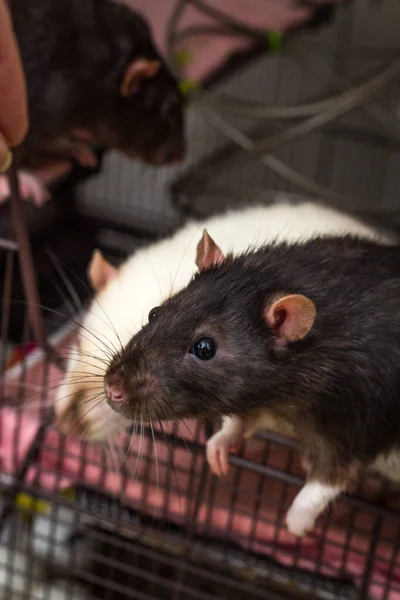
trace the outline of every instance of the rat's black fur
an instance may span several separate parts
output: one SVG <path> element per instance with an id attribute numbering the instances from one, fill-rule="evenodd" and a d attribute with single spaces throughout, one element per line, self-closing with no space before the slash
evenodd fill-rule
<path id="1" fill-rule="evenodd" d="M 184 152 L 183 101 L 176 82 L 164 64 L 153 78 L 143 81 L 140 91 L 132 97 L 122 97 L 119 91 L 124 72 L 128 64 L 136 58 L 160 59 L 152 41 L 150 31 L 145 21 L 139 14 L 124 6 L 110 0 L 11 0 L 10 9 L 26 75 L 30 118 L 30 130 L 18 155 L 19 164 L 26 167 L 50 150 L 52 142 L 70 133 L 73 128 L 89 130 L 93 134 L 98 145 L 137 154 L 147 162 L 166 162 L 181 157 Z"/>
<path id="2" fill-rule="evenodd" d="M 153 320 L 132 339 L 119 357 L 115 357 L 105 378 L 110 382 L 117 381 L 129 392 L 129 401 L 121 410 L 127 417 L 172 418 L 242 414 L 253 408 L 270 408 L 296 429 L 314 473 L 322 475 L 329 472 L 330 481 L 346 476 L 349 468 L 370 463 L 380 454 L 394 449 L 400 442 L 400 249 L 350 237 L 336 238 L 318 238 L 303 244 L 272 246 L 234 258 L 227 258 L 223 263 L 198 274 L 185 289 L 164 303 Z M 317 310 L 314 326 L 304 339 L 278 351 L 274 334 L 267 326 L 262 316 L 264 307 L 280 293 L 301 294 L 313 300 Z M 202 362 L 189 353 L 190 346 L 202 335 L 212 336 L 218 342 L 219 352 L 213 360 Z M 138 378 L 147 379 L 147 396 L 137 384 Z"/>

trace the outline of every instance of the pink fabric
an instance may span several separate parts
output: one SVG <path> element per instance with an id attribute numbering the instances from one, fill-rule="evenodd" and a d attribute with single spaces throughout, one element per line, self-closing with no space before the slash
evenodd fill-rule
<path id="1" fill-rule="evenodd" d="M 313 13 L 311 8 L 297 5 L 294 0 L 206 0 L 207 4 L 248 25 L 269 31 L 284 32 L 309 20 Z M 189 61 L 184 70 L 185 76 L 190 79 L 201 81 L 213 71 L 220 66 L 234 53 L 249 48 L 251 43 L 248 39 L 239 37 L 217 36 L 208 34 L 195 36 L 183 40 L 176 46 L 175 51 L 184 52 L 187 56 Z M 121 2 L 141 12 L 151 24 L 156 42 L 161 50 L 165 52 L 165 38 L 167 25 L 171 14 L 176 4 L 176 0 L 118 0 Z M 179 29 L 197 25 L 216 25 L 215 21 L 208 17 L 188 3 L 179 25 Z M 308 4 L 320 5 L 330 3 L 331 0 L 314 0 Z M 335 0 L 339 4 L 346 0 Z"/>
<path id="2" fill-rule="evenodd" d="M 218 481 L 213 492 L 211 476 L 208 481 L 198 519 L 198 531 L 205 535 L 224 538 L 229 530 L 229 537 L 248 550 L 269 555 L 283 564 L 315 572 L 319 563 L 321 573 L 332 576 L 351 576 L 358 585 L 362 579 L 368 555 L 375 519 L 364 510 L 357 510 L 353 526 L 357 531 L 348 536 L 352 518 L 351 507 L 344 501 L 337 503 L 322 549 L 319 541 L 318 532 L 298 542 L 284 529 L 283 518 L 287 507 L 298 490 L 295 486 L 287 488 L 276 478 L 264 478 L 261 507 L 257 519 L 254 518 L 255 494 L 259 484 L 259 475 L 247 470 L 241 470 L 234 515 L 231 521 L 232 491 L 237 483 L 235 469 L 231 469 L 231 475 Z M 124 503 L 144 512 L 181 524 L 186 520 L 188 509 L 193 510 L 193 500 L 188 500 L 189 489 L 196 496 L 198 477 L 191 481 L 189 472 L 199 475 L 204 460 L 183 449 L 173 450 L 173 469 L 169 469 L 169 451 L 164 443 L 133 437 L 130 444 L 131 458 L 128 462 L 129 478 L 111 466 L 117 461 L 112 452 L 95 445 L 87 445 L 76 440 L 63 438 L 54 427 L 47 431 L 39 460 L 28 472 L 29 482 L 48 491 L 79 484 L 93 486 L 122 499 Z M 13 473 L 21 462 L 38 431 L 39 423 L 38 413 L 43 387 L 53 390 L 62 375 L 52 367 L 47 377 L 43 364 L 39 363 L 27 370 L 24 386 L 29 402 L 20 410 L 10 404 L 0 410 L 0 467 L 3 472 Z M 396 517 L 385 517 L 382 521 L 379 542 L 372 568 L 370 593 L 377 600 L 400 600 L 400 557 L 396 556 L 391 566 L 396 540 L 400 534 L 400 520 Z M 272 443 L 267 464 L 281 471 L 288 470 L 289 449 Z M 247 444 L 245 457 L 262 462 L 263 442 L 252 440 Z M 16 398 L 21 389 L 18 377 L 7 376 L 5 382 L 5 394 L 8 399 Z M 197 438 L 195 422 L 180 424 L 180 434 L 188 440 Z M 396 488 L 393 497 L 392 508 L 400 509 L 400 497 Z M 370 499 L 375 498 L 378 488 L 371 483 L 366 492 Z M 289 470 L 292 474 L 302 475 L 298 459 Z M 385 596 L 385 586 L 390 576 L 389 592 Z M 142 451 L 142 459 L 136 458 Z M 208 500 L 213 493 L 213 502 Z M 121 437 L 121 444 L 127 442 Z"/>

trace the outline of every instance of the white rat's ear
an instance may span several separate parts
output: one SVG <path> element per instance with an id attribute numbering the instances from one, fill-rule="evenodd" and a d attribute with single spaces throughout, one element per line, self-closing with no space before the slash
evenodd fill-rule
<path id="1" fill-rule="evenodd" d="M 88 267 L 87 274 L 90 283 L 94 290 L 97 292 L 103 289 L 108 283 L 112 279 L 116 276 L 118 269 L 110 263 L 106 261 L 100 250 L 96 249 L 93 253 Z"/>
<path id="2" fill-rule="evenodd" d="M 134 95 L 139 89 L 142 80 L 151 78 L 157 73 L 162 63 L 158 60 L 152 60 L 144 58 L 138 58 L 131 62 L 126 69 L 120 87 L 120 94 L 124 97 L 128 97 Z"/>
<path id="3" fill-rule="evenodd" d="M 197 266 L 200 271 L 205 270 L 209 268 L 213 265 L 217 265 L 222 263 L 224 259 L 222 252 L 208 233 L 204 228 L 202 237 L 200 241 L 197 246 L 196 261 Z"/>
<path id="4" fill-rule="evenodd" d="M 303 339 L 311 329 L 314 323 L 317 314 L 315 305 L 310 299 L 302 295 L 294 294 L 280 297 L 265 307 L 264 312 L 264 319 L 268 326 L 274 331 L 279 345 L 283 345 L 287 342 L 294 342 Z"/>

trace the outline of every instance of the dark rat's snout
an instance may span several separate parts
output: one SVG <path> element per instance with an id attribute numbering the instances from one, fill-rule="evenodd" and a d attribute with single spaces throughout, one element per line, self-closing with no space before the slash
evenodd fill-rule
<path id="1" fill-rule="evenodd" d="M 133 419 L 137 415 L 141 414 L 145 407 L 148 412 L 151 403 L 157 396 L 157 382 L 155 376 L 145 370 L 135 367 L 131 362 L 128 367 L 123 361 L 110 367 L 107 371 L 104 377 L 104 390 L 108 405 L 115 411 L 129 419 Z"/>
<path id="2" fill-rule="evenodd" d="M 126 404 L 128 396 L 127 390 L 127 386 L 121 373 L 117 371 L 108 371 L 104 378 L 104 389 L 106 398 L 108 403 L 110 407 L 119 412 L 121 408 L 123 409 L 124 404 Z"/>
<path id="3" fill-rule="evenodd" d="M 143 160 L 148 164 L 153 166 L 170 165 L 178 164 L 182 162 L 186 153 L 186 143 L 183 135 L 178 133 L 171 138 L 159 145 L 155 143 L 154 148 L 150 148 L 148 152 L 142 156 Z"/>
<path id="4" fill-rule="evenodd" d="M 125 389 L 125 387 L 122 382 L 112 383 L 106 381 L 104 386 L 106 397 L 109 403 L 118 404 L 122 403 L 126 401 L 127 395 Z"/>

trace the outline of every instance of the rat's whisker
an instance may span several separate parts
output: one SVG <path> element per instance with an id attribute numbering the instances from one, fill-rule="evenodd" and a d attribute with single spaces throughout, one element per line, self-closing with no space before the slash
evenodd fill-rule
<path id="1" fill-rule="evenodd" d="M 169 461 L 168 468 L 172 469 L 172 471 L 175 481 L 176 489 L 178 496 L 179 502 L 181 502 L 181 493 L 179 485 L 179 482 L 174 462 L 174 453 L 168 441 L 163 425 L 162 420 L 158 416 L 156 408 L 155 410 L 157 418 L 160 428 L 162 434 L 164 438 L 164 442 L 166 446 L 168 453 L 169 457 Z"/>
<path id="2" fill-rule="evenodd" d="M 121 345 L 122 350 L 122 344 L 117 331 L 107 313 L 95 295 L 92 301 L 96 303 L 103 313 L 107 320 L 108 321 L 102 320 L 104 324 L 106 324 L 117 337 Z M 70 270 L 72 274 L 85 289 L 91 293 L 93 293 L 91 289 L 82 278 L 75 273 L 68 265 L 63 265 Z M 86 314 L 92 314 L 96 316 L 96 317 L 100 319 L 100 317 L 90 309 L 85 309 Z M 72 290 L 74 290 L 71 281 L 70 283 Z M 115 350 L 118 355 L 118 352 L 115 348 Z M 59 260 L 60 266 L 61 268 L 61 263 Z M 80 303 L 82 308 L 82 303 Z"/>
<path id="3" fill-rule="evenodd" d="M 76 420 L 76 421 L 74 424 L 65 435 L 68 437 L 78 424 L 82 422 L 84 418 L 102 402 L 102 398 L 100 398 L 98 402 L 87 411 L 86 413 L 82 414 L 80 418 Z M 94 401 L 94 398 L 91 400 Z"/>
<path id="4" fill-rule="evenodd" d="M 146 404 L 147 414 L 153 441 L 153 446 L 155 462 L 156 470 L 156 485 L 157 491 L 159 488 L 159 471 L 158 464 L 157 447 L 157 443 L 155 437 L 152 421 L 151 421 L 147 403 Z"/>
<path id="5" fill-rule="evenodd" d="M 83 310 L 83 305 L 71 281 L 68 277 L 60 261 L 48 247 L 47 253 L 50 258 L 60 277 L 70 295 L 72 301 L 75 305 L 76 310 L 79 312 Z"/>
<path id="6" fill-rule="evenodd" d="M 140 471 L 140 467 L 143 455 L 144 432 L 144 424 L 142 412 L 141 410 L 140 415 L 140 420 L 139 447 L 137 455 L 137 461 L 135 471 L 135 479 Z"/>
<path id="7" fill-rule="evenodd" d="M 152 266 L 152 265 L 145 257 L 144 259 L 145 261 L 153 274 L 158 286 L 160 294 L 161 302 L 164 302 L 164 295 L 163 295 L 161 286 L 156 272 Z M 143 318 L 144 319 L 146 318 L 146 314 Z M 149 310 L 151 310 L 152 307 L 151 306 Z M 142 325 L 143 327 L 143 322 Z"/>
<path id="8" fill-rule="evenodd" d="M 184 259 L 193 241 L 197 236 L 201 228 L 200 224 L 193 234 L 187 244 L 176 270 L 174 278 L 171 284 L 170 291 L 170 295 L 172 295 L 176 281 L 178 275 L 182 265 Z"/>

